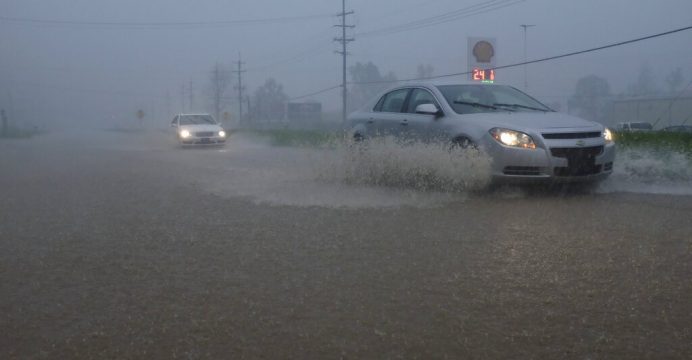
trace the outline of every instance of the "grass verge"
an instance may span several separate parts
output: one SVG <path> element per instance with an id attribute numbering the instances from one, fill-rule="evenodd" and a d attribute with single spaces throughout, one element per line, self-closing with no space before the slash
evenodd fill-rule
<path id="1" fill-rule="evenodd" d="M 13 127 L 9 127 L 4 131 L 0 130 L 0 139 L 24 139 L 29 138 L 40 133 L 40 131 L 36 130 L 25 130 Z"/>
<path id="2" fill-rule="evenodd" d="M 274 146 L 284 146 L 288 147 L 292 146 L 301 147 L 314 147 L 326 145 L 334 142 L 343 139 L 344 133 L 340 131 L 299 130 L 289 129 L 279 129 L 275 130 L 239 130 L 238 133 L 255 137 L 266 139 Z"/>
<path id="3" fill-rule="evenodd" d="M 658 132 L 640 132 L 638 133 L 615 133 L 615 140 L 618 147 L 625 148 L 644 148 L 655 151 L 666 152 L 680 152 L 692 157 L 692 134 L 686 133 Z M 321 146 L 330 144 L 340 140 L 344 139 L 345 133 L 341 131 L 298 130 L 290 129 L 279 129 L 277 130 L 240 130 L 239 133 L 266 139 L 274 146 Z"/>
<path id="4" fill-rule="evenodd" d="M 616 143 L 619 147 L 626 148 L 645 148 L 662 152 L 671 152 L 669 151 L 684 153 L 692 158 L 692 134 L 688 133 L 658 132 L 634 132 L 632 133 L 615 133 L 615 139 Z"/>

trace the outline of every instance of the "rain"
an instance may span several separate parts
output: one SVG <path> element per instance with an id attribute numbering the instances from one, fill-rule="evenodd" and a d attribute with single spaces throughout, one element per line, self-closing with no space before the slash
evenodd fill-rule
<path id="1" fill-rule="evenodd" d="M 158 359 L 341 359 L 692 358 L 692 127 L 692 4 L 688 1 L 411 0 L 391 1 L 337 0 L 260 1 L 7 0 L 0 2 L 0 320 L 0 358 L 9 359 L 153 358 Z"/>

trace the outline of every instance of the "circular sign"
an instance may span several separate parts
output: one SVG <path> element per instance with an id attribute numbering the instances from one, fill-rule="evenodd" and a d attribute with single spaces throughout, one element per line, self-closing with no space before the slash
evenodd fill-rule
<path id="1" fill-rule="evenodd" d="M 478 63 L 490 63 L 492 58 L 494 55 L 494 48 L 492 44 L 487 41 L 479 41 L 474 45 L 473 49 L 473 53 Z"/>

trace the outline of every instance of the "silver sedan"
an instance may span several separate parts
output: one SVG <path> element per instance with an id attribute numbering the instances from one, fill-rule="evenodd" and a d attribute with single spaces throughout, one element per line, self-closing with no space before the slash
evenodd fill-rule
<path id="1" fill-rule="evenodd" d="M 604 179 L 612 173 L 615 154 L 615 147 L 610 130 L 598 123 L 555 112 L 528 95 L 510 86 L 473 83 L 417 83 L 393 88 L 374 100 L 364 109 L 349 115 L 354 140 L 364 140 L 374 136 L 389 135 L 422 142 L 441 141 L 460 148 L 475 148 L 491 156 L 493 178 L 497 180 L 522 180 L 595 181 Z"/>

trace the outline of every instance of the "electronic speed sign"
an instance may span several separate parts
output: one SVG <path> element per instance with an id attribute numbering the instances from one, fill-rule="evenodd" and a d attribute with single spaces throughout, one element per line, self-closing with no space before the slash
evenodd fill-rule
<path id="1" fill-rule="evenodd" d="M 496 40 L 493 38 L 469 37 L 468 40 L 468 63 L 470 78 L 471 80 L 476 81 L 490 83 L 495 81 L 496 74 L 494 69 L 496 66 Z"/>

